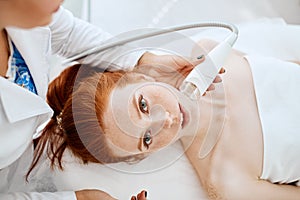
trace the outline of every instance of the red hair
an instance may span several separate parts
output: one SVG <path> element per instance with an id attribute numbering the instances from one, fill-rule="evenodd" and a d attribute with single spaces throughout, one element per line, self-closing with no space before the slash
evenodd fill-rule
<path id="1" fill-rule="evenodd" d="M 54 112 L 53 116 L 38 139 L 32 164 L 27 174 L 27 178 L 30 173 L 37 164 L 45 150 L 51 162 L 52 169 L 56 165 L 63 170 L 62 160 L 63 154 L 67 147 L 73 154 L 85 163 L 91 162 L 96 163 L 112 163 L 124 161 L 134 161 L 142 159 L 144 155 L 136 156 L 118 157 L 109 149 L 105 135 L 102 129 L 103 125 L 103 116 L 108 104 L 110 94 L 117 84 L 122 87 L 126 84 L 140 81 L 142 79 L 135 80 L 130 76 L 131 72 L 126 74 L 122 71 L 114 72 L 96 72 L 96 68 L 92 68 L 88 66 L 76 65 L 65 70 L 53 81 L 49 85 L 47 96 L 47 100 Z"/>

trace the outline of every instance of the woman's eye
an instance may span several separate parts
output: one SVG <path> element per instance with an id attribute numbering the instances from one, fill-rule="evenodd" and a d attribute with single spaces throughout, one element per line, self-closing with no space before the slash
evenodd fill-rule
<path id="1" fill-rule="evenodd" d="M 139 110 L 140 108 L 141 112 L 146 113 L 148 113 L 148 106 L 147 102 L 142 95 L 141 95 L 139 99 Z"/>
<path id="2" fill-rule="evenodd" d="M 144 136 L 143 141 L 144 146 L 148 149 L 152 142 L 152 136 L 151 131 L 147 131 Z"/>

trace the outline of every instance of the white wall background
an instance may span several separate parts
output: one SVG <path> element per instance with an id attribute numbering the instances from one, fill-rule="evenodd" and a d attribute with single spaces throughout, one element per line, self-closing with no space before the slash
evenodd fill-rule
<path id="1" fill-rule="evenodd" d="M 71 10 L 77 16 L 87 19 L 90 13 L 90 22 L 113 34 L 115 34 L 133 29 L 147 27 L 164 27 L 179 24 L 183 24 L 205 20 L 220 20 L 235 23 L 245 22 L 265 17 L 271 18 L 278 17 L 284 18 L 287 23 L 300 24 L 300 0 L 205 0 L 120 0 L 65 0 L 65 6 Z M 90 10 L 87 4 L 90 2 Z"/>

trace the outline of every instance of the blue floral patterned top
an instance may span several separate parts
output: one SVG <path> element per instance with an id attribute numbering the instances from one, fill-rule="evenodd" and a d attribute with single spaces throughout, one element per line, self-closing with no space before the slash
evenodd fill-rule
<path id="1" fill-rule="evenodd" d="M 13 50 L 13 54 L 11 62 L 11 74 L 14 76 L 13 81 L 20 86 L 36 94 L 37 94 L 37 91 L 33 80 L 28 67 L 22 56 L 12 41 Z"/>

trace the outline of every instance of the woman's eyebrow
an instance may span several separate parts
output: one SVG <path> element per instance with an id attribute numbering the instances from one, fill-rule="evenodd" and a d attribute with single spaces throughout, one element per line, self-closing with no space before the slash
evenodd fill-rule
<path id="1" fill-rule="evenodd" d="M 141 113 L 139 107 L 139 102 L 136 100 L 140 97 L 136 94 L 136 91 L 133 95 L 133 97 L 131 103 L 136 111 L 136 112 L 138 115 L 141 120 L 142 115 L 141 117 Z"/>

